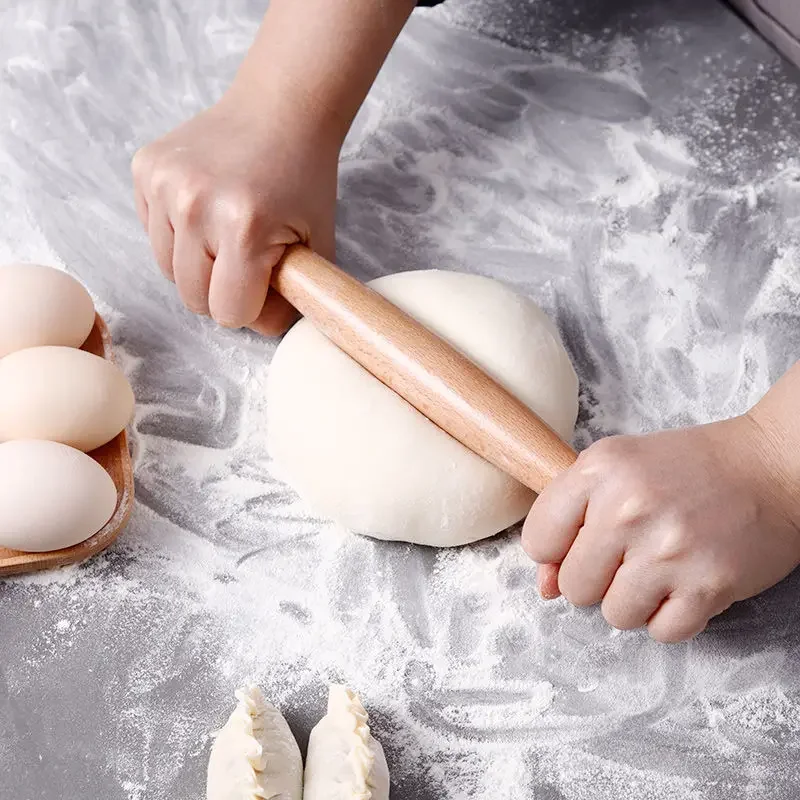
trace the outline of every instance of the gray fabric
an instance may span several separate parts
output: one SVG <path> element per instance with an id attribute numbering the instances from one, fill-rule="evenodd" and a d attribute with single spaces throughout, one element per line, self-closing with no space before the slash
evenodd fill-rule
<path id="1" fill-rule="evenodd" d="M 779 51 L 796 64 L 800 65 L 800 4 L 795 0 L 732 0 L 733 5 L 751 21 L 758 31 L 768 39 Z"/>
<path id="2" fill-rule="evenodd" d="M 759 7 L 777 23 L 796 39 L 800 37 L 800 4 L 795 0 L 758 0 L 756 4 Z"/>

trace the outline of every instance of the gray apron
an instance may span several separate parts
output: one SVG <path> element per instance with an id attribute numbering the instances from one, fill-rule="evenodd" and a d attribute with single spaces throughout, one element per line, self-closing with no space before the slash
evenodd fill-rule
<path id="1" fill-rule="evenodd" d="M 755 28 L 778 48 L 782 53 L 796 64 L 800 66 L 800 0 L 731 0 L 732 4 L 751 21 Z"/>

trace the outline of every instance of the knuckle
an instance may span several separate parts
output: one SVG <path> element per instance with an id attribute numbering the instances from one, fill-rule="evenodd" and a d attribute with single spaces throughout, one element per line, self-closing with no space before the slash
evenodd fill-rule
<path id="1" fill-rule="evenodd" d="M 614 604 L 603 603 L 601 607 L 602 614 L 607 623 L 612 627 L 618 630 L 630 630 L 639 627 L 638 624 L 633 624 L 628 616 L 621 607 Z"/>
<path id="2" fill-rule="evenodd" d="M 204 185 L 199 181 L 186 182 L 177 192 L 175 199 L 175 212 L 178 218 L 185 223 L 190 223 L 196 221 L 201 212 L 206 194 Z"/>
<path id="3" fill-rule="evenodd" d="M 585 560 L 573 561 L 573 553 L 568 553 L 559 570 L 558 577 L 558 587 L 560 592 L 573 606 L 585 608 L 594 605 L 602 599 L 602 592 L 598 592 L 597 588 L 591 580 L 591 576 L 586 574 L 585 565 Z"/>
<path id="4" fill-rule="evenodd" d="M 601 612 L 603 617 L 610 626 L 619 630 L 626 630 L 626 621 L 621 605 L 615 601 L 612 594 L 608 594 L 603 600 L 601 604 Z"/>
<path id="5" fill-rule="evenodd" d="M 150 167 L 152 162 L 152 148 L 148 146 L 138 149 L 134 155 L 131 162 L 131 171 L 135 179 L 139 180 L 146 174 Z"/>
<path id="6" fill-rule="evenodd" d="M 715 608 L 727 608 L 735 601 L 735 587 L 737 583 L 737 576 L 734 570 L 723 569 L 706 576 L 702 585 L 696 593 L 700 602 Z"/>
<path id="7" fill-rule="evenodd" d="M 673 644 L 683 641 L 682 634 L 675 630 L 670 626 L 658 626 L 652 623 L 648 628 L 648 632 L 651 638 L 655 641 L 662 644 Z"/>
<path id="8" fill-rule="evenodd" d="M 573 581 L 571 577 L 559 574 L 559 589 L 564 597 L 574 606 L 584 608 L 593 606 L 598 600 L 593 597 L 581 586 L 580 582 Z"/>
<path id="9" fill-rule="evenodd" d="M 249 191 L 238 191 L 228 194 L 219 208 L 223 218 L 223 223 L 237 243 L 246 243 L 252 240 L 256 232 L 258 219 L 258 204 L 257 197 Z"/>
<path id="10" fill-rule="evenodd" d="M 578 470 L 582 475 L 587 476 L 593 475 L 596 472 L 603 457 L 602 450 L 598 447 L 599 442 L 592 445 L 588 448 L 579 453 L 578 457 L 575 464 L 574 469 Z"/>
<path id="11" fill-rule="evenodd" d="M 565 571 L 562 566 L 559 572 L 558 579 L 558 588 L 564 598 L 571 604 L 575 606 L 580 606 L 579 600 L 579 592 L 576 592 L 574 583 L 571 580 L 568 575 L 564 575 Z"/>
<path id="12" fill-rule="evenodd" d="M 544 534 L 545 528 L 540 519 L 531 512 L 523 527 L 522 538 L 523 549 L 530 558 L 537 563 L 546 563 L 548 556 L 548 551 L 553 548 L 548 547 L 548 539 Z"/>
<path id="13" fill-rule="evenodd" d="M 601 459 L 615 459 L 619 457 L 626 448 L 625 441 L 625 437 L 619 436 L 611 436 L 600 439 L 592 444 L 585 452 L 593 457 Z"/>
<path id="14" fill-rule="evenodd" d="M 672 524 L 660 535 L 657 548 L 657 559 L 662 562 L 675 562 L 683 559 L 693 551 L 693 533 L 691 528 L 684 520 L 677 520 Z"/>
<path id="15" fill-rule="evenodd" d="M 179 292 L 184 306 L 191 312 L 198 315 L 207 316 L 209 312 L 207 296 L 202 291 L 192 287 L 188 289 L 179 285 Z"/>
<path id="16" fill-rule="evenodd" d="M 167 165 L 159 164 L 154 166 L 150 172 L 149 183 L 152 192 L 157 195 L 163 195 L 171 185 L 172 181 L 172 176 L 171 171 Z"/>
<path id="17" fill-rule="evenodd" d="M 653 640 L 663 644 L 675 644 L 691 640 L 704 630 L 706 624 L 701 624 L 694 622 L 688 620 L 680 623 L 676 622 L 662 623 L 655 620 L 648 624 L 648 633 Z"/>
<path id="18" fill-rule="evenodd" d="M 218 317 L 214 319 L 218 325 L 224 328 L 232 330 L 238 330 L 243 327 L 243 323 L 240 322 L 231 318 L 221 317 L 223 318 Z"/>
<path id="19" fill-rule="evenodd" d="M 528 534 L 523 537 L 523 548 L 525 552 L 531 560 L 538 564 L 543 564 L 554 563 L 560 559 L 560 555 L 558 544 L 550 536 L 542 535 L 542 531 L 538 531 L 534 534 Z"/>
<path id="20" fill-rule="evenodd" d="M 612 469 L 616 469 L 621 462 L 625 461 L 629 454 L 629 447 L 625 437 L 615 436 L 599 440 L 581 453 L 576 464 L 582 473 L 587 476 L 605 477 Z"/>
<path id="21" fill-rule="evenodd" d="M 536 564 L 543 564 L 550 563 L 545 550 L 535 542 L 527 538 L 523 540 L 523 549 L 528 558 Z"/>
<path id="22" fill-rule="evenodd" d="M 184 304 L 188 311 L 194 314 L 201 316 L 208 316 L 208 310 L 207 305 L 194 301 L 184 301 Z"/>
<path id="23" fill-rule="evenodd" d="M 616 524 L 621 528 L 628 529 L 639 526 L 654 517 L 659 507 L 660 497 L 658 488 L 651 480 L 633 465 L 627 465 L 610 478 L 613 483 L 611 489 L 611 494 L 614 500 L 614 512 Z"/>
<path id="24" fill-rule="evenodd" d="M 528 557 L 533 561 L 537 563 L 541 563 L 538 558 L 540 553 L 535 538 L 532 536 L 523 528 L 521 542 L 523 550 Z"/>
<path id="25" fill-rule="evenodd" d="M 222 327 L 230 329 L 240 329 L 245 323 L 239 316 L 226 309 L 211 309 L 210 313 L 215 322 Z"/>
<path id="26" fill-rule="evenodd" d="M 537 498 L 524 523 L 522 533 L 522 541 L 524 550 L 531 559 L 538 563 L 547 563 L 553 556 L 554 548 L 551 544 L 551 526 L 549 522 L 549 513 L 548 504 L 550 494 L 542 494 Z"/>
<path id="27" fill-rule="evenodd" d="M 155 253 L 156 261 L 163 276 L 173 283 L 176 282 L 173 263 L 168 256 L 157 250 Z"/>

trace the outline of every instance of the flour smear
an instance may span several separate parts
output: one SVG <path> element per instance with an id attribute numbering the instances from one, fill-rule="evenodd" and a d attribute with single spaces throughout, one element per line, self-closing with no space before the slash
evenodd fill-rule
<path id="1" fill-rule="evenodd" d="M 130 800 L 199 797 L 211 733 L 229 714 L 233 689 L 253 679 L 286 715 L 302 745 L 323 711 L 328 681 L 345 682 L 360 692 L 389 758 L 396 797 L 411 800 L 579 800 L 791 797 L 796 786 L 800 728 L 796 581 L 732 610 L 696 642 L 672 648 L 608 629 L 598 611 L 541 602 L 515 531 L 462 550 L 439 551 L 354 537 L 310 516 L 291 490 L 274 477 L 264 444 L 265 382 L 274 345 L 188 316 L 156 272 L 133 211 L 127 169 L 133 149 L 217 97 L 256 28 L 256 5 L 204 2 L 190 14 L 168 4 L 88 3 L 59 15 L 43 1 L 0 13 L 0 48 L 9 78 L 0 88 L 8 119 L 0 125 L 0 183 L 17 202 L 2 215 L 3 252 L 66 264 L 105 302 L 121 358 L 139 396 L 133 437 L 138 503 L 129 529 L 110 552 L 83 566 L 1 583 L 2 621 L 0 784 L 50 797 L 63 786 Z M 648 48 L 615 31 L 590 70 L 569 47 L 523 53 L 442 21 L 438 12 L 417 17 L 405 32 L 347 141 L 341 172 L 339 259 L 361 278 L 427 266 L 488 274 L 534 297 L 558 323 L 582 381 L 578 447 L 600 436 L 705 421 L 738 413 L 759 397 L 797 353 L 800 174 L 791 159 L 745 183 L 710 178 L 690 134 L 657 124 L 646 88 Z"/>

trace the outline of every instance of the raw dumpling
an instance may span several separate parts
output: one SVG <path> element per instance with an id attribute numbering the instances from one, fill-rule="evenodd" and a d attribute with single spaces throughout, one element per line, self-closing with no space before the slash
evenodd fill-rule
<path id="1" fill-rule="evenodd" d="M 89 292 L 76 280 L 69 275 L 55 268 L 31 264 L 13 264 L 0 267 L 0 358 L 22 349 L 47 345 L 80 347 L 88 337 L 95 321 L 95 308 Z"/>
<path id="2" fill-rule="evenodd" d="M 288 725 L 278 710 L 265 699 L 257 687 L 252 686 L 235 692 L 238 703 L 226 724 L 217 734 L 210 756 L 207 779 L 207 800 L 302 800 L 303 765 L 299 748 Z"/>
<path id="3" fill-rule="evenodd" d="M 358 696 L 344 686 L 334 685 L 330 687 L 327 714 L 313 730 L 310 737 L 305 775 L 305 800 L 388 800 L 390 788 L 389 772 L 383 750 L 379 742 L 372 737 L 368 723 L 368 716 Z"/>

